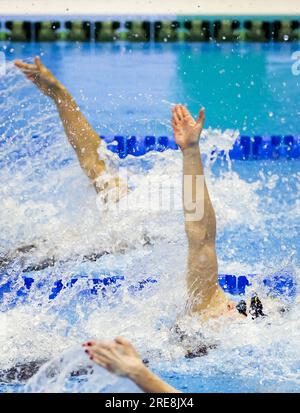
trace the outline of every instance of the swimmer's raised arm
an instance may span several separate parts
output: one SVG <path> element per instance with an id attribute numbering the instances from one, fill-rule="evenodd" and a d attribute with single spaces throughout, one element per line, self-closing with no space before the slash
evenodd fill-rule
<path id="1" fill-rule="evenodd" d="M 55 102 L 68 139 L 70 143 L 75 150 L 81 166 L 88 176 L 94 183 L 96 190 L 95 179 L 106 171 L 106 166 L 104 161 L 99 159 L 98 150 L 101 140 L 96 132 L 91 126 L 66 88 L 56 79 L 52 73 L 41 61 L 39 57 L 35 57 L 34 64 L 29 64 L 19 60 L 15 60 L 15 65 L 23 72 L 25 76 L 35 84 L 45 95 L 49 97 Z"/>
<path id="2" fill-rule="evenodd" d="M 200 110 L 197 120 L 195 121 L 187 109 L 182 105 L 177 105 L 173 108 L 172 125 L 176 142 L 181 149 L 183 157 L 183 205 L 185 217 L 185 228 L 188 239 L 188 268 L 187 272 L 188 302 L 188 313 L 200 313 L 208 317 L 216 315 L 223 311 L 223 307 L 226 307 L 228 301 L 226 296 L 219 286 L 218 279 L 218 268 L 215 243 L 216 233 L 216 219 L 215 214 L 204 178 L 204 174 L 199 145 L 199 141 L 204 122 L 204 108 Z M 197 180 L 200 185 L 197 185 Z"/>
<path id="3" fill-rule="evenodd" d="M 83 345 L 86 352 L 92 360 L 112 373 L 127 377 L 137 384 L 145 393 L 180 393 L 179 391 L 166 383 L 148 369 L 144 364 L 139 355 L 131 343 L 127 340 L 121 337 L 117 337 L 114 341 L 110 342 L 98 341 L 92 341 L 88 342 Z"/>

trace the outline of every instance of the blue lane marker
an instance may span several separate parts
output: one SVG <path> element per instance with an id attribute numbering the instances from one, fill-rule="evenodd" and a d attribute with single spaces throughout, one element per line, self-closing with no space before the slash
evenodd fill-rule
<path id="1" fill-rule="evenodd" d="M 284 159 L 300 159 L 300 136 L 286 135 L 281 136 L 277 135 L 265 136 L 256 135 L 252 137 L 244 135 L 241 135 L 234 143 L 232 147 L 229 151 L 229 159 L 236 160 Z M 173 136 L 155 136 L 151 135 L 145 136 L 127 136 L 117 135 L 113 136 L 101 137 L 106 141 L 108 149 L 115 153 L 122 159 L 130 155 L 138 157 L 146 154 L 151 151 L 163 152 L 166 150 L 179 150 Z M 41 153 L 48 146 L 48 142 L 44 139 L 37 135 L 32 135 L 32 145 L 28 145 L 16 150 L 7 153 L 6 157 L 0 160 L 0 168 L 24 160 L 28 157 L 33 157 Z M 74 160 L 70 157 L 62 160 L 53 160 L 49 163 L 49 167 L 53 169 L 60 169 Z M 223 150 L 214 149 L 211 154 L 220 158 L 224 158 L 225 154 Z M 0 147 L 11 141 L 10 137 L 0 141 Z"/>
<path id="2" fill-rule="evenodd" d="M 258 135 L 253 137 L 242 135 L 235 141 L 229 153 L 230 159 L 235 160 L 277 159 L 282 158 L 300 158 L 300 136 L 291 136 L 293 135 L 279 136 L 275 135 L 271 136 L 260 136 Z M 108 149 L 118 154 L 120 158 L 124 158 L 128 155 L 141 156 L 150 151 L 155 151 L 162 152 L 169 149 L 175 150 L 179 149 L 173 137 L 163 136 L 147 136 L 143 137 L 133 136 L 118 136 L 112 137 L 101 137 L 108 143 Z M 220 158 L 224 157 L 224 150 L 217 153 Z M 212 156 L 216 151 L 214 150 Z"/>
<path id="3" fill-rule="evenodd" d="M 122 287 L 125 280 L 124 276 L 120 274 L 117 275 L 99 274 L 88 275 L 84 274 L 72 276 L 69 281 L 65 282 L 61 279 L 55 280 L 49 287 L 49 300 L 54 300 L 62 291 L 73 287 L 79 281 L 83 281 L 82 287 L 79 292 L 84 292 L 91 295 L 96 295 L 101 294 L 104 298 L 108 292 L 115 293 L 118 289 Z M 296 282 L 292 275 L 283 271 L 283 272 L 274 274 L 261 280 L 261 282 L 272 296 L 284 296 L 287 298 L 294 298 L 296 295 Z M 16 302 L 18 298 L 26 297 L 32 288 L 42 288 L 49 279 L 43 280 L 39 277 L 36 281 L 33 276 L 22 276 L 24 284 L 16 292 L 13 281 L 9 281 L 1 285 L 1 278 L 0 281 L 0 304 L 6 294 L 15 293 L 15 298 L 11 303 Z M 253 273 L 246 276 L 242 276 L 227 274 L 219 274 L 219 282 L 224 291 L 233 295 L 241 295 L 245 294 L 247 287 L 251 285 L 251 281 L 257 276 Z M 155 284 L 159 282 L 156 278 L 149 277 L 126 287 L 130 293 L 136 293 L 142 290 L 148 285 Z"/>

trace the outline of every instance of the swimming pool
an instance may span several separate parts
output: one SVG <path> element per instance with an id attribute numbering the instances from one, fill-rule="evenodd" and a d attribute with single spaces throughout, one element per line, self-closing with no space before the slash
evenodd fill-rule
<path id="1" fill-rule="evenodd" d="M 0 78 L 1 181 L 6 183 L 1 188 L 2 210 L 1 219 L 1 257 L 9 252 L 10 260 L 2 274 L 1 283 L 13 278 L 12 292 L 2 295 L 0 317 L 2 354 L 0 358 L 1 370 L 22 362 L 52 358 L 64 351 L 74 364 L 83 362 L 76 346 L 88 337 L 111 337 L 122 334 L 132 339 L 153 368 L 170 383 L 184 391 L 258 392 L 299 391 L 299 295 L 289 298 L 283 295 L 278 300 L 268 300 L 261 280 L 267 275 L 290 273 L 297 282 L 299 271 L 299 160 L 286 159 L 246 161 L 215 161 L 207 164 L 208 181 L 218 218 L 218 250 L 221 274 L 258 274 L 246 294 L 256 289 L 265 299 L 270 318 L 250 324 L 221 327 L 217 336 L 220 346 L 205 357 L 185 361 L 181 350 L 168 333 L 177 313 L 183 308 L 185 295 L 184 279 L 186 244 L 181 211 L 129 211 L 118 221 L 113 214 L 101 216 L 97 209 L 93 190 L 82 173 L 65 138 L 54 107 L 42 96 L 8 63 L 6 76 Z M 1 43 L 8 62 L 16 58 L 30 58 L 40 53 L 45 63 L 69 89 L 92 124 L 101 135 L 171 135 L 170 108 L 173 103 L 184 102 L 195 114 L 200 104 L 206 106 L 207 118 L 203 152 L 208 156 L 215 142 L 223 150 L 237 137 L 233 130 L 249 135 L 299 135 L 299 114 L 298 105 L 300 78 L 291 74 L 291 56 L 300 46 L 298 42 L 278 44 L 237 43 L 129 44 L 61 43 Z M 128 168 L 133 185 L 141 190 L 150 177 L 170 175 L 180 188 L 181 159 L 178 151 L 152 152 L 142 157 L 126 157 L 121 164 Z M 53 300 L 48 300 L 54 277 L 66 282 L 77 273 L 125 276 L 121 288 L 107 287 L 105 296 L 88 294 L 77 284 L 63 291 Z M 52 259 L 53 265 L 31 272 L 40 283 L 32 288 L 29 295 L 15 294 L 23 284 L 20 276 L 25 269 Z M 76 383 L 72 391 L 104 390 L 104 378 L 95 389 L 95 376 Z M 133 292 L 127 288 L 150 277 L 158 281 Z M 37 386 L 40 391 L 55 389 L 59 380 L 51 384 L 42 376 Z M 23 384 L 0 385 L 0 391 L 24 391 Z M 290 309 L 281 315 L 273 308 L 283 303 Z M 14 253 L 19 247 L 35 245 L 31 248 Z M 96 253 L 94 262 L 83 258 Z"/>

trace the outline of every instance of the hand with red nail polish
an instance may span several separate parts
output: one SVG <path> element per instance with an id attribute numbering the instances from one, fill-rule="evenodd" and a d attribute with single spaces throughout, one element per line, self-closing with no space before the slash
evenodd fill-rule
<path id="1" fill-rule="evenodd" d="M 144 364 L 139 355 L 131 343 L 127 340 L 121 337 L 117 337 L 114 341 L 103 341 L 89 342 L 84 345 L 89 346 L 89 348 L 85 350 L 91 360 L 98 364 L 110 372 L 122 376 L 126 376 L 133 381 L 143 390 L 150 393 L 178 393 L 176 389 L 164 382 L 147 368 Z"/>
<path id="2" fill-rule="evenodd" d="M 134 367 L 135 366 L 143 366 L 143 363 L 138 354 L 131 344 L 126 340 L 121 337 L 117 337 L 113 342 L 107 341 L 88 342 L 84 344 L 84 347 L 89 347 L 85 351 L 89 356 L 91 360 L 93 360 L 97 363 L 111 372 L 120 375 L 124 376 L 128 376 Z"/>
<path id="3" fill-rule="evenodd" d="M 89 346 L 89 347 L 92 346 L 93 342 L 89 341 L 90 342 L 87 342 L 81 345 L 84 347 Z"/>

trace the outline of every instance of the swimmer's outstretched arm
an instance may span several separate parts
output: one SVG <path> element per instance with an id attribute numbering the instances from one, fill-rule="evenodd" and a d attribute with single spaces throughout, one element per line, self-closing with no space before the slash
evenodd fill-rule
<path id="1" fill-rule="evenodd" d="M 80 110 L 75 101 L 65 87 L 56 79 L 52 73 L 41 61 L 39 57 L 36 57 L 33 65 L 17 60 L 13 63 L 23 72 L 25 76 L 35 84 L 44 94 L 52 99 L 56 105 L 68 139 L 70 143 L 75 150 L 81 166 L 98 190 L 94 180 L 106 171 L 106 166 L 104 161 L 99 159 L 97 150 L 101 144 L 101 140 Z M 114 184 L 118 185 L 118 180 L 116 179 Z"/>
<path id="2" fill-rule="evenodd" d="M 188 267 L 187 274 L 188 300 L 188 313 L 200 313 L 208 317 L 220 314 L 227 305 L 228 300 L 223 290 L 219 287 L 218 278 L 218 268 L 215 243 L 216 233 L 216 220 L 215 213 L 210 198 L 204 177 L 204 174 L 199 145 L 199 141 L 204 122 L 204 108 L 200 110 L 197 120 L 195 121 L 187 109 L 182 105 L 177 105 L 173 108 L 172 125 L 176 142 L 181 149 L 183 157 L 183 205 L 185 217 L 185 228 L 188 239 Z M 196 185 L 198 179 L 199 185 Z"/>
<path id="3" fill-rule="evenodd" d="M 121 337 L 117 337 L 114 341 L 110 342 L 98 341 L 91 341 L 83 344 L 86 352 L 92 360 L 112 373 L 129 378 L 146 393 L 179 393 L 181 392 L 166 383 L 148 369 L 144 364 L 136 350 L 129 341 Z"/>

